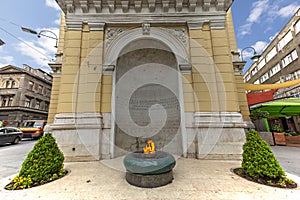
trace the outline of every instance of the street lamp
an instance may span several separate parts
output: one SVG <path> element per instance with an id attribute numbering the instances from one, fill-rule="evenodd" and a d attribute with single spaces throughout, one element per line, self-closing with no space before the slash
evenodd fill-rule
<path id="1" fill-rule="evenodd" d="M 58 46 L 58 39 L 57 35 L 53 32 L 49 30 L 42 30 L 38 33 L 37 31 L 27 28 L 23 27 L 21 27 L 22 31 L 33 34 L 37 35 L 38 39 L 39 38 L 42 36 L 49 37 L 47 38 L 55 39 L 56 41 L 56 43 L 54 47 L 57 48 Z M 48 34 L 42 34 L 46 32 L 51 33 L 51 34 L 55 36 L 55 37 L 47 35 Z"/>
<path id="2" fill-rule="evenodd" d="M 253 50 L 253 56 L 249 59 L 256 61 L 262 56 L 259 54 L 257 54 L 256 50 L 252 47 L 245 47 L 245 48 L 241 50 L 241 57 L 242 61 L 244 61 L 243 56 L 243 51 L 249 48 Z"/>

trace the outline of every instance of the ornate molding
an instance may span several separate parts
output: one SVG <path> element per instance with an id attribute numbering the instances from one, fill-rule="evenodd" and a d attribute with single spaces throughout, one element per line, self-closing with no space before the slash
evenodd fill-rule
<path id="1" fill-rule="evenodd" d="M 192 70 L 192 65 L 190 64 L 181 64 L 180 63 L 179 68 L 182 74 L 191 74 Z"/>
<path id="2" fill-rule="evenodd" d="M 142 25 L 142 29 L 143 35 L 150 35 L 150 27 L 151 29 L 150 23 L 143 23 Z"/>
<path id="3" fill-rule="evenodd" d="M 118 36 L 118 35 L 128 29 L 124 28 L 108 28 L 106 31 L 105 36 L 106 34 L 105 44 L 106 48 L 110 45 L 111 41 L 113 41 L 116 36 Z"/>
<path id="4" fill-rule="evenodd" d="M 143 35 L 142 28 L 129 29 L 125 31 L 123 30 L 116 35 L 120 34 L 120 36 L 118 37 L 114 36 L 115 39 L 113 41 L 110 45 L 105 48 L 107 48 L 104 60 L 104 65 L 115 65 L 118 57 L 123 47 L 127 45 L 136 40 L 141 39 L 147 38 L 148 39 L 155 39 L 160 41 L 166 45 L 173 52 L 176 57 L 178 63 L 181 64 L 186 64 L 189 62 L 189 58 L 187 50 L 177 38 L 165 29 L 161 28 L 153 27 L 151 29 L 151 34 L 149 35 Z"/>
<path id="5" fill-rule="evenodd" d="M 188 46 L 188 42 L 187 31 L 185 28 L 167 28 L 169 29 L 164 29 L 166 30 L 182 42 L 184 45 L 185 46 L 187 47 Z"/>
<path id="6" fill-rule="evenodd" d="M 102 68 L 103 75 L 112 75 L 115 69 L 115 65 L 103 65 Z"/>
<path id="7" fill-rule="evenodd" d="M 112 13 L 119 12 L 124 13 L 131 12 L 129 13 L 138 12 L 142 12 L 140 11 L 151 13 L 163 13 L 167 12 L 172 11 L 172 13 L 181 12 L 196 12 L 223 11 L 227 11 L 232 4 L 233 0 L 204 0 L 200 1 L 194 0 L 143 0 L 145 1 L 139 0 L 83 0 L 56 0 L 62 10 L 66 13 L 94 13 L 92 12 L 101 13 Z"/>

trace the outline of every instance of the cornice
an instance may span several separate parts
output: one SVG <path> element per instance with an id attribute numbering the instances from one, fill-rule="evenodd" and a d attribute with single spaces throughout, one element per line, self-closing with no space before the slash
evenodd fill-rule
<path id="1" fill-rule="evenodd" d="M 106 26 L 117 26 L 122 25 L 135 26 L 139 26 L 144 23 L 152 24 L 150 26 L 157 25 L 165 25 L 169 26 L 178 25 L 188 25 L 189 29 L 202 29 L 203 23 L 209 23 L 211 29 L 224 29 L 225 25 L 226 17 L 226 12 L 211 12 L 207 13 L 187 13 L 183 14 L 179 17 L 176 13 L 162 15 L 160 14 L 141 13 L 139 14 L 126 14 L 126 15 L 118 13 L 113 15 L 109 14 L 103 14 L 99 15 L 95 14 L 71 14 L 66 17 L 67 30 L 82 30 L 83 26 L 83 23 L 87 23 L 90 27 L 90 30 L 104 30 Z"/>
<path id="2" fill-rule="evenodd" d="M 174 23 L 187 23 L 191 29 L 197 29 L 202 28 L 202 24 L 205 22 L 210 22 L 212 29 L 223 29 L 225 25 L 226 12 L 230 7 L 233 1 L 231 0 L 56 0 L 66 15 L 66 22 L 68 30 L 82 30 L 82 26 L 83 22 L 87 22 L 92 27 L 96 30 L 103 30 L 105 24 L 117 25 L 122 24 L 139 24 L 147 22 L 152 24 L 155 23 L 165 24 Z"/>
<path id="3" fill-rule="evenodd" d="M 175 13 L 185 12 L 183 11 L 195 12 L 226 11 L 229 9 L 233 1 L 234 0 L 56 0 L 59 5 L 65 14 L 76 13 L 114 13 L 118 12 L 127 13 L 137 13 L 141 12 L 160 13 L 177 12 Z"/>

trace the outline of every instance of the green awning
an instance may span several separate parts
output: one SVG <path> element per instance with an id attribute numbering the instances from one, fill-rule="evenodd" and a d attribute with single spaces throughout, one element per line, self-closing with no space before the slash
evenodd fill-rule
<path id="1" fill-rule="evenodd" d="M 300 115 L 300 98 L 285 98 L 287 99 L 276 100 L 259 104 L 254 105 L 250 107 L 250 110 L 254 110 L 258 109 L 262 111 L 266 111 L 269 112 L 269 117 L 279 117 L 292 116 L 296 116 Z"/>

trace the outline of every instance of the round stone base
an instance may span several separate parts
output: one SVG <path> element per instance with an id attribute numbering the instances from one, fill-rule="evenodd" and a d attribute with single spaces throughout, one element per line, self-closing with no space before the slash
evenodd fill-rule
<path id="1" fill-rule="evenodd" d="M 136 174 L 128 172 L 126 172 L 126 179 L 129 184 L 139 187 L 148 188 L 153 188 L 163 186 L 168 184 L 172 182 L 173 178 L 173 176 L 172 169 L 171 171 L 164 173 L 160 174 L 148 175 Z"/>

